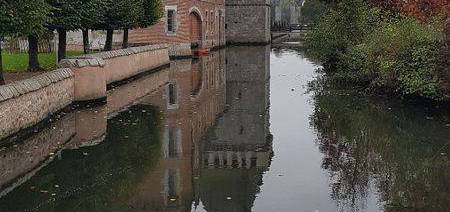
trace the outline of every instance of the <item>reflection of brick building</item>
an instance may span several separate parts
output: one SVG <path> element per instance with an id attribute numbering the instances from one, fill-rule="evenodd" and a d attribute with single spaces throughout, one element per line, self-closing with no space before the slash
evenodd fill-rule
<path id="1" fill-rule="evenodd" d="M 224 33 L 225 23 L 225 15 L 224 0 L 206 0 L 202 1 L 194 0 L 184 0 L 180 1 L 168 0 L 163 0 L 164 8 L 164 14 L 162 19 L 156 25 L 143 29 L 138 29 L 130 31 L 130 43 L 160 43 L 179 44 L 183 43 L 188 44 L 196 42 L 200 42 L 205 47 L 221 46 L 225 44 L 225 37 Z"/>
<path id="2" fill-rule="evenodd" d="M 192 160 L 198 154 L 196 148 L 201 137 L 215 122 L 216 116 L 225 109 L 225 90 L 224 51 L 216 51 L 196 61 L 186 60 L 172 61 L 169 76 L 169 82 L 151 95 L 142 99 L 140 103 L 158 106 L 165 116 L 163 124 L 161 148 L 161 157 L 154 169 L 148 175 L 137 187 L 137 193 L 130 199 L 130 204 L 138 208 L 145 208 L 154 211 L 189 211 L 194 197 L 192 183 L 196 164 Z"/>
<path id="3" fill-rule="evenodd" d="M 200 167 L 196 198 L 197 205 L 202 203 L 207 211 L 251 211 L 253 203 L 262 181 L 262 176 L 270 164 L 272 153 L 272 138 L 269 129 L 269 46 L 255 46 L 253 47 L 235 47 L 227 49 L 226 59 L 227 63 L 226 82 L 227 86 L 226 95 L 227 111 L 216 121 L 216 126 L 207 132 L 201 142 Z"/>

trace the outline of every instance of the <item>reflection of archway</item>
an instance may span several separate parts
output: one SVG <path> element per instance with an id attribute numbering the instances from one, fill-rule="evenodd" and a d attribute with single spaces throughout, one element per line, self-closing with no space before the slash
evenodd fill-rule
<path id="1" fill-rule="evenodd" d="M 200 42 L 202 39 L 202 21 L 201 16 L 200 16 L 198 11 L 196 10 L 192 10 L 189 15 L 190 25 L 190 39 L 191 43 Z"/>

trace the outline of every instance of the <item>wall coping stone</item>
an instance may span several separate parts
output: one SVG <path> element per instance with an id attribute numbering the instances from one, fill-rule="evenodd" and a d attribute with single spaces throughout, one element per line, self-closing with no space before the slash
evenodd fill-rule
<path id="1" fill-rule="evenodd" d="M 140 53 L 157 50 L 163 49 L 167 49 L 169 48 L 167 44 L 156 44 L 154 45 L 149 45 L 116 50 L 92 54 L 80 56 L 76 56 L 66 59 L 61 60 L 58 65 L 59 68 L 73 68 L 71 67 L 81 68 L 89 66 L 92 67 L 103 67 L 107 63 L 103 60 L 111 59 L 116 57 L 127 56 Z"/>
<path id="2" fill-rule="evenodd" d="M 126 56 L 132 55 L 155 50 L 165 49 L 169 48 L 167 44 L 152 44 L 154 45 L 150 45 L 135 47 L 131 47 L 129 48 L 116 50 L 91 54 L 83 56 L 73 57 L 71 58 L 83 58 L 87 57 L 94 58 L 109 59 L 117 57 Z"/>
<path id="3" fill-rule="evenodd" d="M 0 103 L 7 100 L 18 97 L 25 94 L 38 90 L 47 86 L 53 83 L 55 83 L 74 76 L 73 72 L 67 68 L 59 69 L 41 74 L 28 79 L 23 80 L 0 86 Z"/>

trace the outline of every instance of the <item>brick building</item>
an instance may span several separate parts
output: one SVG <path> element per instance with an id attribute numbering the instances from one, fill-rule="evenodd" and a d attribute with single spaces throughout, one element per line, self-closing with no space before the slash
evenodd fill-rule
<path id="1" fill-rule="evenodd" d="M 137 29 L 130 31 L 129 39 L 130 43 L 136 43 L 153 44 L 158 43 L 181 44 L 188 44 L 197 43 L 203 47 L 211 48 L 225 45 L 225 0 L 163 0 L 164 10 L 164 15 L 158 23 L 150 27 L 141 29 Z"/>

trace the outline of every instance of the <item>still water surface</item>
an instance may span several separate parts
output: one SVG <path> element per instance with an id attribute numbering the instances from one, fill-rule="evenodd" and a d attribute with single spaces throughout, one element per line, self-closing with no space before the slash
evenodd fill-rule
<path id="1" fill-rule="evenodd" d="M 61 117 L 44 130 L 18 144 L 0 150 L 0 211 L 212 211 L 216 212 L 265 211 L 449 211 L 450 199 L 450 124 L 450 112 L 444 108 L 407 106 L 399 102 L 364 96 L 355 92 L 325 86 L 315 64 L 306 58 L 299 48 L 258 47 L 234 47 L 214 52 L 197 60 L 179 60 L 171 62 L 171 67 L 111 89 L 108 93 L 108 105 L 80 110 Z"/>

